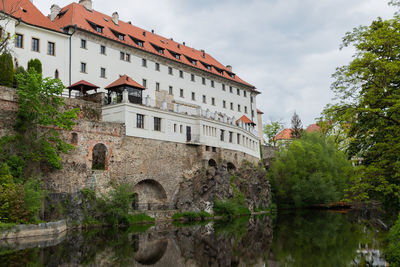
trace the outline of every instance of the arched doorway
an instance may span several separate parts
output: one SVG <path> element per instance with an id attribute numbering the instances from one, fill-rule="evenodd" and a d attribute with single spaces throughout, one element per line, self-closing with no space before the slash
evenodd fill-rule
<path id="1" fill-rule="evenodd" d="M 227 164 L 227 170 L 230 172 L 232 172 L 236 170 L 236 167 L 233 163 L 229 162 Z"/>
<path id="2" fill-rule="evenodd" d="M 100 143 L 94 146 L 92 152 L 92 169 L 95 170 L 105 170 L 106 168 L 107 148 L 104 144 Z"/>
<path id="3" fill-rule="evenodd" d="M 214 159 L 210 159 L 208 162 L 209 167 L 216 167 L 217 165 L 216 161 Z"/>
<path id="4" fill-rule="evenodd" d="M 167 200 L 167 196 L 166 192 L 160 183 L 151 179 L 147 179 L 142 181 L 135 185 L 133 190 L 135 197 L 135 209 L 140 210 L 156 210 L 160 208 Z"/>

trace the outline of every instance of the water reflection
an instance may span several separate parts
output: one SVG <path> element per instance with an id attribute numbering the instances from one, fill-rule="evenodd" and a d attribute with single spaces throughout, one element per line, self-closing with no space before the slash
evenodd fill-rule
<path id="1" fill-rule="evenodd" d="M 169 224 L 135 228 L 116 231 L 109 229 L 102 229 L 87 231 L 72 231 L 67 233 L 62 241 L 44 248 L 8 247 L 4 245 L 0 252 L 0 266 L 270 266 L 378 266 L 384 262 L 379 254 L 381 236 L 376 227 L 367 221 L 359 221 L 356 216 L 314 211 L 304 213 L 282 214 L 274 221 L 269 217 L 242 217 L 230 222 L 208 222 L 202 225 L 185 226 Z"/>

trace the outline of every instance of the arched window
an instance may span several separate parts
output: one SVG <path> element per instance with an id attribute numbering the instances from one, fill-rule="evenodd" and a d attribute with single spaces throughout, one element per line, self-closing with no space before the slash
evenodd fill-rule
<path id="1" fill-rule="evenodd" d="M 54 77 L 55 79 L 59 79 L 59 73 L 57 69 L 55 71 Z"/>
<path id="2" fill-rule="evenodd" d="M 216 167 L 217 165 L 216 161 L 214 159 L 210 159 L 208 162 L 209 167 Z"/>
<path id="3" fill-rule="evenodd" d="M 106 163 L 107 147 L 103 144 L 100 143 L 95 145 L 92 151 L 92 169 L 95 170 L 105 170 L 106 166 Z"/>
<path id="4" fill-rule="evenodd" d="M 77 145 L 78 143 L 78 134 L 74 132 L 74 133 L 71 134 L 71 144 Z"/>

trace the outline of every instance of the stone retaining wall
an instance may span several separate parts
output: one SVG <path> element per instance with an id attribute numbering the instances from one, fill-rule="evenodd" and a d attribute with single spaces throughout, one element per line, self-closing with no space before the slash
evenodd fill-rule
<path id="1" fill-rule="evenodd" d="M 67 225 L 65 220 L 59 220 L 61 221 L 53 222 L 42 223 L 35 225 L 17 225 L 9 229 L 0 232 L 0 240 L 7 239 L 18 239 L 31 237 L 42 236 L 59 235 L 67 230 Z"/>

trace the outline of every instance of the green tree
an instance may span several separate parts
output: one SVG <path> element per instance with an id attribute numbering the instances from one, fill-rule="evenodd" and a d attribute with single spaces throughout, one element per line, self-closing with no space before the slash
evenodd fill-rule
<path id="1" fill-rule="evenodd" d="M 42 64 L 40 60 L 38 59 L 32 59 L 28 61 L 27 70 L 31 69 L 32 68 L 36 70 L 36 72 L 42 74 Z"/>
<path id="2" fill-rule="evenodd" d="M 279 121 L 272 121 L 269 123 L 264 125 L 263 129 L 263 133 L 266 135 L 267 139 L 267 143 L 268 143 L 271 145 L 276 146 L 276 140 L 274 140 L 274 138 L 283 128 L 283 123 Z"/>
<path id="3" fill-rule="evenodd" d="M 391 229 L 389 232 L 388 237 L 388 241 L 389 243 L 387 248 L 385 251 L 385 256 L 386 260 L 390 263 L 390 266 L 400 266 L 400 214 L 396 223 Z"/>
<path id="4" fill-rule="evenodd" d="M 291 134 L 292 138 L 299 138 L 301 137 L 303 132 L 303 128 L 302 123 L 300 118 L 296 112 L 294 112 L 294 113 L 291 120 L 292 131 Z"/>
<path id="5" fill-rule="evenodd" d="M 7 53 L 5 54 L 0 55 L 0 85 L 11 87 L 13 86 L 14 74 L 14 70 L 13 66 L 12 57 L 10 54 Z"/>
<path id="6" fill-rule="evenodd" d="M 350 157 L 358 157 L 363 159 L 363 166 L 359 171 L 358 178 L 353 180 L 349 193 L 350 197 L 361 200 L 375 199 L 384 202 L 387 207 L 395 207 L 400 208 L 400 55 L 400 15 L 395 15 L 393 19 L 385 20 L 379 18 L 373 21 L 370 26 L 361 26 L 346 34 L 343 40 L 342 47 L 353 46 L 356 51 L 350 64 L 338 68 L 333 76 L 335 80 L 331 87 L 339 102 L 327 106 L 323 112 L 323 120 L 330 122 L 333 129 L 339 129 L 345 141 L 345 147 Z"/>
<path id="7" fill-rule="evenodd" d="M 302 137 L 293 141 L 287 149 L 279 151 L 274 161 L 272 162 L 270 175 L 274 193 L 279 205 L 293 205 L 297 207 L 309 206 L 316 204 L 322 204 L 341 200 L 349 177 L 353 170 L 351 164 L 346 158 L 345 154 L 337 149 L 333 141 L 321 134 L 316 132 L 311 134 L 303 133 Z"/>

